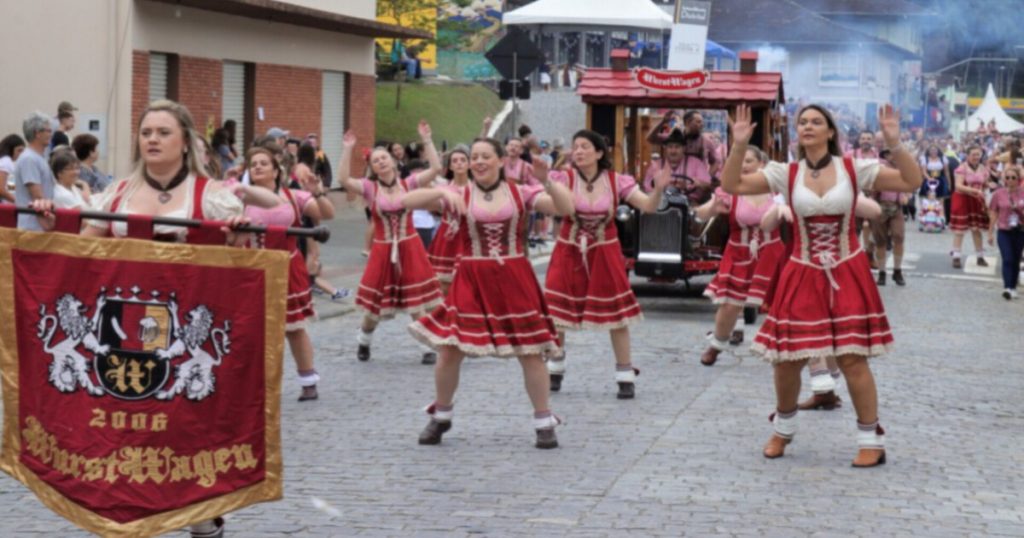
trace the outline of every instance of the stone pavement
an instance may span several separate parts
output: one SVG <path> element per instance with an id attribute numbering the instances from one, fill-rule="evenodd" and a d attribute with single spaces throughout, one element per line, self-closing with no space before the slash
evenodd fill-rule
<path id="1" fill-rule="evenodd" d="M 421 408 L 433 399 L 432 368 L 419 364 L 419 349 L 407 334 L 405 318 L 384 323 L 377 334 L 372 361 L 360 363 L 354 358 L 357 314 L 334 317 L 315 324 L 311 330 L 323 383 L 319 402 L 298 404 L 288 357 L 282 405 L 286 496 L 279 502 L 253 506 L 229 515 L 229 536 L 564 536 L 568 537 L 635 536 L 1024 536 L 1022 431 L 1024 419 L 1021 404 L 1024 301 L 1004 302 L 992 277 L 954 278 L 946 256 L 950 235 L 924 236 L 911 230 L 908 250 L 917 256 L 906 287 L 881 289 L 898 341 L 893 355 L 872 361 L 879 386 L 882 422 L 888 433 L 888 465 L 862 471 L 848 467 L 855 452 L 855 418 L 844 387 L 839 391 L 846 402 L 839 411 L 802 413 L 798 436 L 781 460 L 765 460 L 759 451 L 771 432 L 767 418 L 774 401 L 770 368 L 748 353 L 746 343 L 708 369 L 697 362 L 714 309 L 693 289 L 639 286 L 647 320 L 633 331 L 634 362 L 641 370 L 636 401 L 616 401 L 608 337 L 588 332 L 569 336 L 569 369 L 561 392 L 552 396 L 554 410 L 569 422 L 559 429 L 560 449 L 543 452 L 532 447 L 531 412 L 517 363 L 490 358 L 465 363 L 453 427 L 439 447 L 419 447 L 415 438 L 427 419 Z M 0 535 L 84 535 L 48 511 L 22 486 L 5 476 L 0 477 Z"/>

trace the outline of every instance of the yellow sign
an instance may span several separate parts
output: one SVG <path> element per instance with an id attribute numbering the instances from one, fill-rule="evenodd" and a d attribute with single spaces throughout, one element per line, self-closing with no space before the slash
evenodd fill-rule
<path id="1" fill-rule="evenodd" d="M 427 70 L 435 70 L 437 66 L 437 54 L 435 41 L 413 39 L 400 40 L 392 38 L 377 38 L 376 42 L 382 49 L 385 54 L 390 56 L 395 43 L 401 41 L 406 49 L 413 48 L 417 49 L 417 57 L 421 63 L 421 68 Z M 377 21 L 379 22 L 407 27 L 414 27 L 430 31 L 436 40 L 436 32 L 437 10 L 436 5 L 400 15 L 399 20 L 389 15 L 377 15 Z"/>
<path id="2" fill-rule="evenodd" d="M 1000 98 L 998 101 L 1001 107 L 1008 113 L 1024 113 L 1024 99 L 1018 98 Z M 968 104 L 969 108 L 975 109 L 981 106 L 983 98 L 974 97 L 976 98 L 968 98 Z"/>

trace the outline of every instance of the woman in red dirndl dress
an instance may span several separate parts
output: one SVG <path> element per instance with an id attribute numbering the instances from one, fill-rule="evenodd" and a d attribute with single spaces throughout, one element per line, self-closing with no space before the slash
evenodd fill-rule
<path id="1" fill-rule="evenodd" d="M 322 217 L 333 218 L 334 209 L 319 181 L 312 181 L 305 190 L 291 190 L 281 184 L 281 171 L 276 157 L 268 148 L 254 147 L 247 152 L 245 164 L 253 185 L 260 187 L 277 197 L 278 206 L 267 208 L 247 204 L 244 214 L 255 223 L 268 226 L 301 227 L 302 216 L 307 216 L 318 222 Z M 298 401 L 316 400 L 318 396 L 317 385 L 320 378 L 314 366 L 314 349 L 307 331 L 305 320 L 316 317 L 310 290 L 310 282 L 305 258 L 293 243 L 290 254 L 285 334 L 296 364 L 301 394 Z"/>
<path id="2" fill-rule="evenodd" d="M 557 350 L 557 335 L 536 276 L 523 248 L 529 213 L 533 211 L 564 215 L 572 210 L 571 196 L 563 186 L 547 181 L 544 186 L 518 185 L 506 180 L 501 172 L 503 149 L 494 139 L 478 139 L 471 147 L 471 159 L 474 181 L 464 192 L 458 211 L 463 212 L 456 240 L 462 242 L 462 252 L 452 284 L 443 304 L 411 325 L 409 330 L 418 339 L 439 351 L 439 359 L 435 368 L 436 399 L 427 409 L 430 421 L 419 437 L 419 444 L 438 444 L 451 426 L 454 395 L 463 358 L 484 356 L 517 357 L 523 369 L 527 392 L 533 405 L 537 448 L 553 448 L 558 445 L 554 429 L 560 422 L 549 408 L 549 379 L 541 356 Z M 546 164 L 535 163 L 543 178 L 547 179 Z"/>
<path id="3" fill-rule="evenodd" d="M 769 293 L 783 259 L 784 249 L 778 230 L 763 231 L 760 224 L 767 213 L 774 210 L 775 204 L 770 194 L 740 196 L 727 194 L 719 188 L 709 201 L 696 210 L 697 217 L 705 221 L 713 215 L 728 215 L 730 235 L 716 275 L 703 292 L 717 306 L 714 329 L 708 336 L 709 345 L 700 358 L 701 365 L 712 366 L 716 362 L 719 354 L 730 345 L 739 345 L 743 339 L 743 330 L 738 327 L 744 306 L 760 307 Z M 751 174 L 762 168 L 764 160 L 758 147 L 748 147 L 743 162 L 743 173 Z"/>
<path id="4" fill-rule="evenodd" d="M 982 151 L 978 146 L 972 146 L 968 151 L 967 160 L 954 171 L 955 189 L 952 195 L 949 227 L 953 233 L 953 250 L 951 251 L 953 267 L 958 269 L 962 267 L 961 250 L 965 232 L 971 232 L 979 266 L 987 266 L 988 264 L 984 257 L 982 231 L 990 228 L 990 222 L 985 200 L 985 185 L 989 180 L 990 172 L 987 166 L 981 163 Z"/>
<path id="5" fill-rule="evenodd" d="M 593 131 L 581 130 L 573 136 L 571 157 L 574 165 L 567 173 L 550 173 L 551 179 L 565 185 L 573 196 L 574 210 L 563 222 L 547 271 L 544 294 L 559 334 L 559 340 L 564 348 L 566 330 L 592 329 L 609 331 L 616 362 L 615 378 L 619 399 L 629 399 L 635 397 L 635 379 L 638 372 L 631 363 L 629 325 L 642 320 L 640 306 L 630 286 L 617 234 L 614 216 L 619 203 L 628 203 L 646 212 L 653 212 L 659 204 L 663 190 L 671 177 L 668 173 L 663 174 L 650 197 L 639 189 L 634 178 L 611 170 L 608 148 L 603 136 Z M 559 391 L 565 371 L 565 353 L 550 358 L 547 362 L 552 391 Z"/>
<path id="6" fill-rule="evenodd" d="M 800 163 L 783 164 L 771 162 L 760 173 L 742 174 L 742 157 L 753 131 L 750 109 L 741 104 L 732 127 L 734 144 L 722 176 L 723 189 L 734 194 L 754 194 L 772 191 L 784 194 L 795 216 L 795 243 L 792 257 L 783 270 L 770 312 L 750 348 L 773 364 L 778 409 L 772 417 L 774 432 L 763 451 L 765 458 L 780 458 L 795 433 L 801 371 L 810 358 L 836 357 L 845 378 L 858 416 L 858 453 L 852 465 L 868 468 L 885 462 L 884 432 L 878 423 L 876 386 L 866 359 L 889 351 L 893 338 L 868 262 L 859 244 L 852 218 L 859 190 L 914 191 L 923 180 L 915 160 L 900 144 L 899 114 L 889 104 L 879 110 L 879 120 L 886 142 L 893 150 L 892 161 L 899 169 L 882 168 L 877 160 L 842 159 L 837 138 L 840 133 L 829 112 L 817 105 L 807 105 L 797 115 Z"/>
<path id="7" fill-rule="evenodd" d="M 430 186 L 441 169 L 440 159 L 432 143 L 430 126 L 421 121 L 419 130 L 430 165 L 429 169 L 404 179 L 399 179 L 395 160 L 385 148 L 375 148 L 370 155 L 371 178 L 349 179 L 348 172 L 352 151 L 357 141 L 352 131 L 345 134 L 339 176 L 347 191 L 362 195 L 372 214 L 374 232 L 373 243 L 356 298 L 356 305 L 365 312 L 358 339 L 357 358 L 361 361 L 369 361 L 373 333 L 380 321 L 390 319 L 401 313 L 407 313 L 415 318 L 429 311 L 442 301 L 440 287 L 423 245 L 411 222 L 411 209 L 427 208 L 436 198 L 426 193 L 416 196 L 412 191 Z M 437 355 L 427 349 L 422 358 L 422 364 L 434 364 Z"/>
<path id="8" fill-rule="evenodd" d="M 441 284 L 442 296 L 446 296 L 455 272 L 457 259 L 461 251 L 462 243 L 456 240 L 460 215 L 449 209 L 442 214 L 442 221 L 428 250 L 428 258 Z M 448 156 L 448 169 L 447 178 L 449 182 L 445 187 L 459 194 L 468 187 L 471 180 L 469 169 L 469 156 L 467 148 L 458 147 L 450 152 Z"/>

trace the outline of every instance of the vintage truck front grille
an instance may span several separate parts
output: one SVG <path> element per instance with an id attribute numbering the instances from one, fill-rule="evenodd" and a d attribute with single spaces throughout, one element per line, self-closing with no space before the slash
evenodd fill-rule
<path id="1" fill-rule="evenodd" d="M 640 238 L 639 253 L 673 253 L 677 255 L 682 251 L 683 229 L 683 214 L 681 209 L 673 207 L 653 214 L 643 215 L 640 220 Z"/>

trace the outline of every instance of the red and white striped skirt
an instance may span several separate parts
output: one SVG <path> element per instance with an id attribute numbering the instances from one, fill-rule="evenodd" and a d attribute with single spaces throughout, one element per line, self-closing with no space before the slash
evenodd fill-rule
<path id="1" fill-rule="evenodd" d="M 889 352 L 893 342 L 893 336 L 865 254 L 859 249 L 853 254 L 840 262 L 829 271 L 793 258 L 785 265 L 769 312 L 750 349 L 772 363 L 823 357 L 836 357 L 849 354 L 872 357 Z"/>
<path id="2" fill-rule="evenodd" d="M 317 318 L 311 294 L 308 270 L 304 258 L 298 250 L 292 250 L 289 265 L 288 290 L 286 318 L 286 331 L 292 331 L 305 328 L 307 318 Z"/>
<path id="3" fill-rule="evenodd" d="M 951 231 L 960 232 L 979 230 L 987 230 L 990 226 L 989 215 L 982 199 L 959 192 L 954 192 L 952 196 L 949 227 Z"/>
<path id="4" fill-rule="evenodd" d="M 579 245 L 559 239 L 552 254 L 545 282 L 544 296 L 556 326 L 562 329 L 586 329 L 609 330 L 625 327 L 643 319 L 640 306 L 630 286 L 619 242 L 612 240 L 589 246 L 586 253 L 586 264 Z"/>
<path id="5" fill-rule="evenodd" d="M 440 284 L 428 259 L 422 242 L 417 235 L 411 235 L 398 242 L 397 263 L 392 263 L 392 242 L 374 241 L 365 271 L 360 283 L 355 302 L 357 306 L 361 308 L 373 319 L 390 319 L 401 313 L 407 313 L 415 317 L 430 311 L 441 302 Z"/>
<path id="6" fill-rule="evenodd" d="M 515 256 L 499 259 L 477 258 L 462 258 L 444 303 L 409 326 L 414 337 L 435 349 L 444 345 L 454 346 L 471 357 L 487 356 L 508 357 L 557 352 L 557 334 L 531 264 L 524 256 Z"/>

